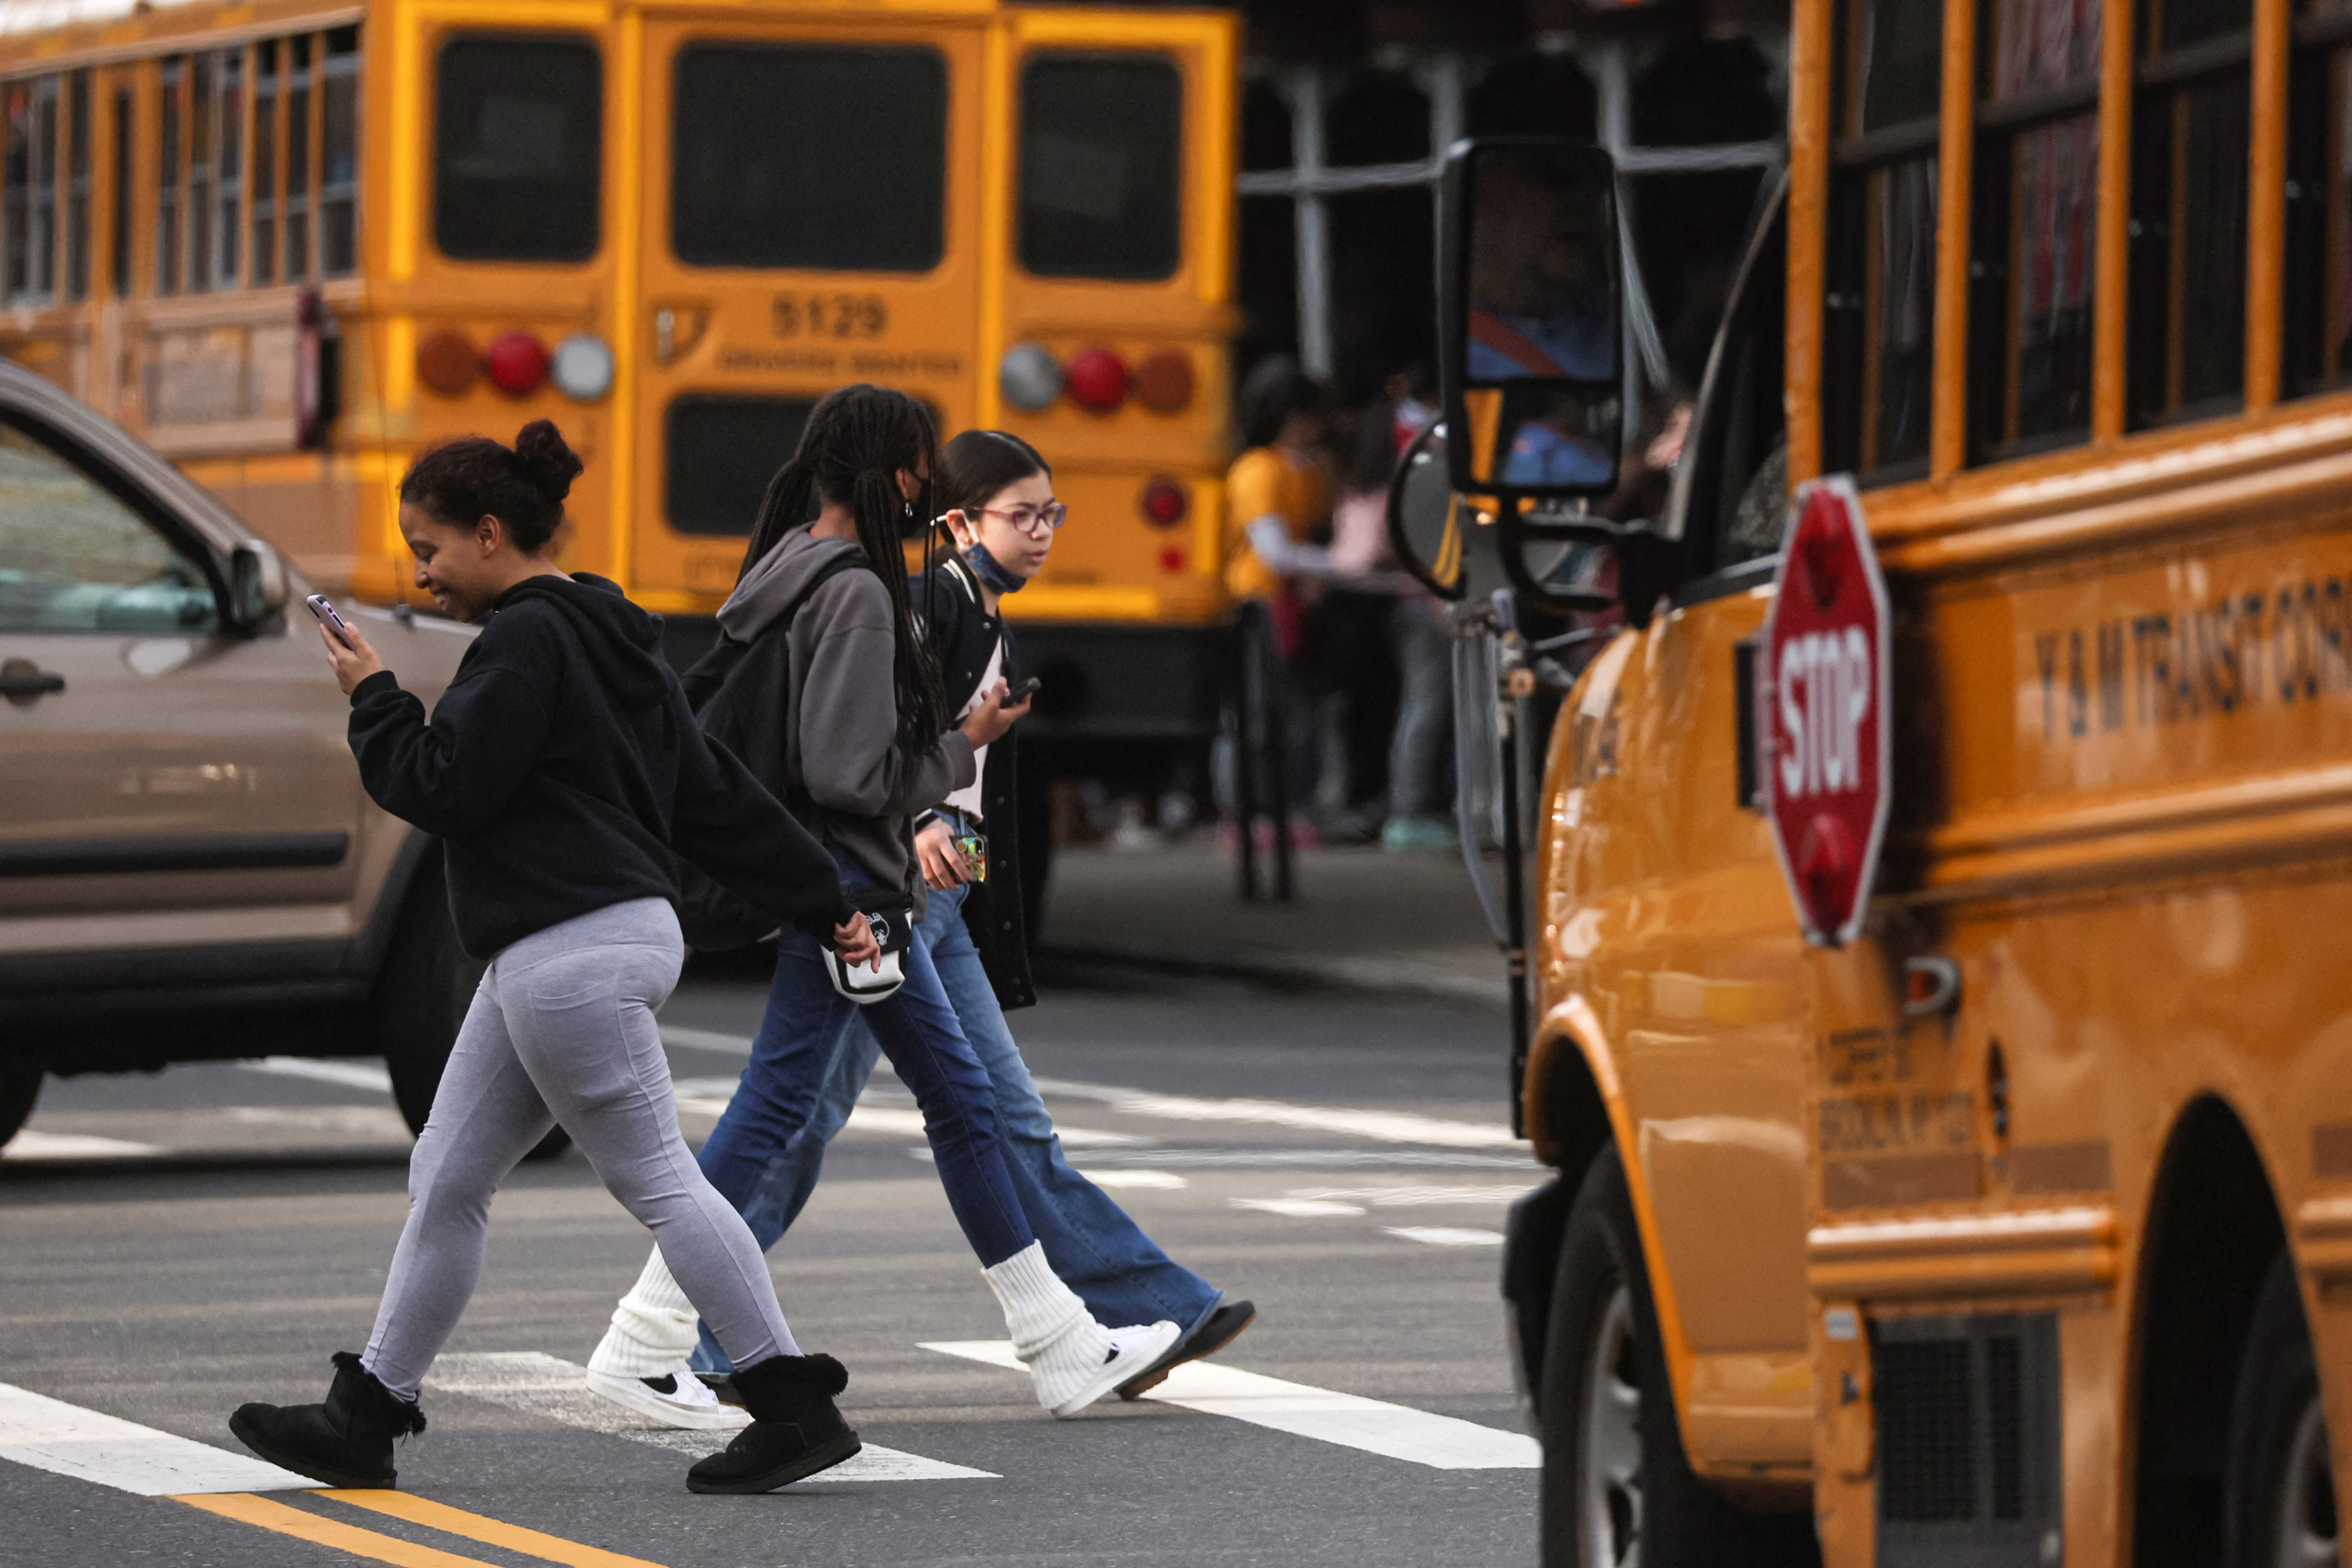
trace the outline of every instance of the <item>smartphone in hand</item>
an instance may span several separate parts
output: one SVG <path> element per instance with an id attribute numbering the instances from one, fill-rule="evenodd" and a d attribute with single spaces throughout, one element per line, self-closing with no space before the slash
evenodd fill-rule
<path id="1" fill-rule="evenodd" d="M 1040 677 L 1031 676 L 1011 690 L 1004 700 L 1005 705 L 1015 705 L 1036 693 L 1041 685 Z"/>
<path id="2" fill-rule="evenodd" d="M 354 646 L 351 630 L 324 594 L 311 594 L 304 602 L 315 617 L 322 623 L 337 639 L 347 648 Z"/>

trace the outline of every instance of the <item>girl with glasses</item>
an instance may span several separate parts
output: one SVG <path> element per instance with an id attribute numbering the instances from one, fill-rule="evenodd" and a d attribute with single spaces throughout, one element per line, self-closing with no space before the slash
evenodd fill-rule
<path id="1" fill-rule="evenodd" d="M 737 694 L 769 694 L 773 711 L 744 759 L 828 843 L 861 908 L 911 913 L 917 934 L 956 918 L 953 905 L 933 905 L 914 841 L 914 819 L 979 779 L 981 760 L 1023 712 L 1001 677 L 972 683 L 952 704 L 914 614 L 901 553 L 901 529 L 934 474 L 932 418 L 922 403 L 898 391 L 861 385 L 832 393 L 812 412 L 797 454 L 771 483 L 736 590 L 718 615 L 725 640 L 715 659 L 735 660 L 702 709 L 706 723 Z M 823 1113 L 841 1039 L 857 1021 L 921 1104 L 938 1175 L 1045 1407 L 1068 1416 L 1159 1361 L 1182 1332 L 1164 1312 L 1108 1329 L 1050 1269 L 1011 1171 L 995 1093 L 923 940 L 907 942 L 899 987 L 861 1007 L 843 991 L 815 942 L 784 932 L 765 1013 L 736 1093 L 699 1156 L 703 1171 L 771 1247 L 798 1206 L 778 1197 L 797 1185 L 797 1144 Z M 676 1426 L 718 1427 L 738 1421 L 684 1364 L 695 1339 L 696 1307 L 656 1251 L 591 1362 L 590 1387 L 609 1399 Z M 1026 507 L 1029 536 L 1050 541 L 1046 493 Z M 700 689 L 703 665 L 685 682 Z"/>

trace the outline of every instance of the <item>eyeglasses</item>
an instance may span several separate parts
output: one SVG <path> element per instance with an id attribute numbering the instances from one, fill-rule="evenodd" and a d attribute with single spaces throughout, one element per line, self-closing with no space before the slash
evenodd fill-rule
<path id="1" fill-rule="evenodd" d="M 993 508 L 974 509 L 981 515 L 992 515 L 1003 518 L 1019 533 L 1032 537 L 1046 536 L 1059 529 L 1067 519 L 1068 508 L 1057 500 L 1037 507 Z M 946 517 L 944 513 L 937 522 L 944 523 Z"/>

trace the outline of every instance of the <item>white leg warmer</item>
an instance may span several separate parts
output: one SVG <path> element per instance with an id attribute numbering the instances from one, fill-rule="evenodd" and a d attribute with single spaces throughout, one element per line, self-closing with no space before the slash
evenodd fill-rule
<path id="1" fill-rule="evenodd" d="M 1148 1366 L 1176 1340 L 1179 1330 L 1170 1323 L 1114 1332 L 1094 1320 L 1081 1300 L 1050 1270 L 1039 1243 L 1033 1242 L 1029 1247 L 982 1272 L 1001 1303 L 1016 1355 L 1030 1370 L 1040 1405 L 1058 1417 L 1072 1415 Z"/>
<path id="2" fill-rule="evenodd" d="M 654 1248 L 639 1280 L 616 1305 L 607 1332 L 588 1362 L 590 1370 L 623 1377 L 659 1377 L 676 1371 L 688 1360 L 697 1342 L 699 1313 L 673 1276 L 658 1247 Z"/>

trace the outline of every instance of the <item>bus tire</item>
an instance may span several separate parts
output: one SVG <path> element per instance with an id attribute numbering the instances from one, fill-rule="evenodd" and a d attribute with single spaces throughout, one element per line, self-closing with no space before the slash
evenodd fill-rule
<path id="1" fill-rule="evenodd" d="M 32 1113 L 44 1080 L 43 1073 L 36 1068 L 0 1071 L 0 1145 L 6 1145 L 23 1126 Z"/>
<path id="2" fill-rule="evenodd" d="M 2233 1400 L 2224 1489 L 2225 1563 L 2231 1568 L 2275 1568 L 2337 1562 L 2341 1542 L 2328 1436 L 2315 1362 L 2292 1255 L 2281 1248 L 2257 1299 Z"/>
<path id="3" fill-rule="evenodd" d="M 1545 1568 L 1614 1568 L 1637 1561 L 1645 1568 L 1724 1568 L 1727 1565 L 1817 1562 L 1808 1517 L 1752 1516 L 1734 1507 L 1692 1471 L 1681 1442 L 1640 1241 L 1620 1156 L 1613 1146 L 1603 1150 L 1582 1181 L 1566 1226 L 1549 1314 L 1540 1403 L 1544 1467 L 1542 1480 L 1542 1561 Z"/>
<path id="4" fill-rule="evenodd" d="M 376 984 L 371 1009 L 395 1101 L 413 1134 L 422 1134 L 447 1060 L 486 965 L 466 954 L 458 942 L 449 912 L 441 847 L 436 840 L 425 851 L 406 889 L 390 948 Z M 528 1161 L 556 1157 L 569 1145 L 569 1134 L 557 1126 L 524 1157 Z"/>

